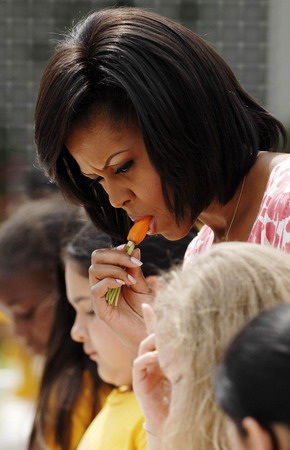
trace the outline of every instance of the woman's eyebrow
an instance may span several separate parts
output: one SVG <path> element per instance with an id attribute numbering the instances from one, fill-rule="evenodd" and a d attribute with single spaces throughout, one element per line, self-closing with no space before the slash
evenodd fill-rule
<path id="1" fill-rule="evenodd" d="M 101 171 L 105 170 L 109 165 L 112 159 L 116 156 L 125 152 L 127 152 L 131 149 L 128 149 L 120 151 L 114 153 L 108 157 L 103 168 L 101 169 L 97 169 L 95 170 Z M 94 178 L 95 176 L 95 174 L 87 174 L 83 172 L 82 173 L 83 175 L 87 177 Z"/>
<path id="2" fill-rule="evenodd" d="M 116 156 L 122 153 L 129 151 L 129 149 L 125 149 L 127 150 L 119 151 L 114 153 L 108 157 L 104 166 L 101 170 L 105 170 L 108 166 L 112 159 Z"/>
<path id="3" fill-rule="evenodd" d="M 81 303 L 79 302 L 90 300 L 91 302 L 91 297 L 89 296 L 79 296 L 75 298 L 74 297 L 73 302 L 76 304 Z"/>
<path id="4" fill-rule="evenodd" d="M 26 297 L 19 297 L 17 298 L 12 298 L 8 300 L 10 301 L 6 302 L 6 303 L 5 307 L 6 306 L 9 308 L 19 304 L 20 302 L 20 304 L 28 298 Z M 2 304 L 1 306 L 0 310 L 2 308 Z"/>
<path id="5" fill-rule="evenodd" d="M 128 152 L 130 149 L 128 148 L 127 150 L 123 150 L 119 152 L 114 153 L 108 157 L 107 161 L 105 163 L 104 167 L 101 169 L 95 169 L 100 172 L 108 168 L 111 161 L 114 157 L 121 154 L 122 153 Z M 96 174 L 94 173 L 86 173 L 82 172 L 82 175 L 89 178 L 95 178 L 96 176 Z"/>

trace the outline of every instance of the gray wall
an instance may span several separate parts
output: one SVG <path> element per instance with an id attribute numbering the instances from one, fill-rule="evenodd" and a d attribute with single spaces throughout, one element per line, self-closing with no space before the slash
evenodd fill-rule
<path id="1" fill-rule="evenodd" d="M 272 113 L 276 115 L 279 119 L 290 127 L 290 0 L 273 0 L 270 2 L 269 15 L 268 66 L 268 85 L 266 102 L 269 109 Z"/>

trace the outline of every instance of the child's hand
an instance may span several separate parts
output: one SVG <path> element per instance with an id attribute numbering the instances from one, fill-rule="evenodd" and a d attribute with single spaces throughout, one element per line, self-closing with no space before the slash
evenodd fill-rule
<path id="1" fill-rule="evenodd" d="M 143 275 L 141 268 L 142 264 L 140 260 L 140 249 L 135 249 L 132 256 L 126 255 L 125 246 L 121 249 L 112 249 L 96 250 L 92 255 L 92 263 L 89 273 L 90 282 L 93 298 L 93 309 L 112 329 L 135 356 L 140 342 L 146 335 L 146 331 L 141 308 L 142 303 L 151 303 L 153 298 L 152 292 Z M 119 299 L 118 306 L 109 306 L 106 301 L 105 296 L 109 288 L 121 287 L 122 287 Z"/>
<path id="2" fill-rule="evenodd" d="M 165 421 L 168 415 L 171 395 L 171 385 L 169 381 L 164 375 L 160 367 L 158 359 L 158 353 L 155 346 L 155 334 L 153 332 L 140 343 L 138 357 L 134 360 L 133 367 L 133 389 L 137 397 L 144 414 L 147 428 L 153 433 L 159 436 L 162 434 Z M 150 331 L 153 322 L 152 317 L 153 311 L 149 305 L 145 305 L 142 310 L 146 319 L 147 330 Z"/>

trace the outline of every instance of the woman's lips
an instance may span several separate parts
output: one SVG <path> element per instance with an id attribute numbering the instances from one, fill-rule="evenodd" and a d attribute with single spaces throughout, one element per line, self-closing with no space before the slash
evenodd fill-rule
<path id="1" fill-rule="evenodd" d="M 148 215 L 129 215 L 129 217 L 132 221 L 136 222 L 139 221 L 144 218 L 150 216 Z"/>
<path id="2" fill-rule="evenodd" d="M 153 235 L 151 234 L 156 234 L 157 226 L 156 222 L 156 218 L 154 217 L 152 217 L 150 222 L 149 225 L 148 233 L 146 234 Z"/>
<path id="3" fill-rule="evenodd" d="M 97 352 L 93 351 L 94 352 L 86 352 L 85 350 L 86 355 L 91 359 L 93 359 L 97 356 Z"/>

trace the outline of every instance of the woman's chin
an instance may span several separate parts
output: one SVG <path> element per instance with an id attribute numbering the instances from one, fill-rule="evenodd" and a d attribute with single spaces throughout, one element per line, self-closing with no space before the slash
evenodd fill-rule
<path id="1" fill-rule="evenodd" d="M 181 239 L 188 235 L 188 234 L 190 231 L 191 230 L 177 228 L 176 230 L 167 230 L 158 234 L 162 235 L 162 236 L 168 240 L 172 241 L 176 241 Z"/>

